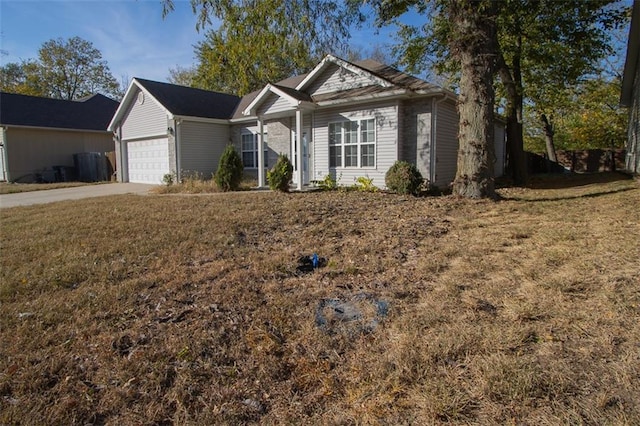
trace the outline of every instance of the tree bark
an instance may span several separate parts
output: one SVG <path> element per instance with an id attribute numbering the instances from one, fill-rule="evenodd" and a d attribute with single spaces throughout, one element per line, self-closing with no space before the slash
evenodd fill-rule
<path id="1" fill-rule="evenodd" d="M 520 59 L 518 55 L 514 55 L 513 73 L 502 56 L 501 54 L 498 61 L 498 70 L 500 78 L 506 90 L 506 101 L 507 99 L 506 112 L 507 156 L 508 160 L 507 167 L 507 173 L 513 180 L 515 185 L 526 185 L 528 178 L 528 172 L 524 150 L 522 116 L 523 106 L 522 85 L 522 81 L 520 65 Z"/>
<path id="2" fill-rule="evenodd" d="M 456 177 L 453 183 L 453 194 L 471 198 L 495 198 L 493 162 L 495 157 L 494 150 L 494 103 L 495 97 L 493 85 L 497 47 L 496 24 L 497 4 L 490 0 L 482 2 L 467 0 L 454 0 L 449 5 L 450 18 L 458 33 L 452 40 L 452 51 L 461 64 L 460 94 L 458 106 L 459 116 L 459 145 Z"/>
<path id="3" fill-rule="evenodd" d="M 541 114 L 540 118 L 543 126 L 543 130 L 545 135 L 545 139 L 546 147 L 548 158 L 551 162 L 557 162 L 557 157 L 554 142 L 554 132 L 553 125 L 547 118 L 545 114 Z"/>

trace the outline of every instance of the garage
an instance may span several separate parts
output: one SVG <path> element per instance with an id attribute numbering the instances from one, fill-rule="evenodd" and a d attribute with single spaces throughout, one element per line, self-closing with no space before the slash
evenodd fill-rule
<path id="1" fill-rule="evenodd" d="M 170 173 L 169 160 L 168 138 L 160 138 L 138 141 L 131 141 L 127 143 L 128 181 L 136 183 L 161 184 L 165 175 Z"/>

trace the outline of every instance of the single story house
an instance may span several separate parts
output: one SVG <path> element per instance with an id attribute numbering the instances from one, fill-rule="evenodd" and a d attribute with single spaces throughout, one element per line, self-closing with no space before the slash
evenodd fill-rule
<path id="1" fill-rule="evenodd" d="M 106 152 L 113 151 L 113 134 L 105 129 L 118 107 L 119 103 L 105 96 L 98 94 L 74 101 L 47 98 L 0 92 L 0 181 L 35 181 L 38 177 L 51 181 L 54 177 L 54 168 L 59 166 L 74 167 L 73 155 L 88 152 Z"/>
<path id="2" fill-rule="evenodd" d="M 179 177 L 187 171 L 207 174 L 215 172 L 220 155 L 227 144 L 233 144 L 242 157 L 246 173 L 256 178 L 259 186 L 264 186 L 266 171 L 281 153 L 288 154 L 294 165 L 294 183 L 299 189 L 330 174 L 341 184 L 351 185 L 359 177 L 369 177 L 377 187 L 384 187 L 386 172 L 396 160 L 412 162 L 432 184 L 444 188 L 454 180 L 457 165 L 458 131 L 457 97 L 454 93 L 372 60 L 349 62 L 328 54 L 311 72 L 268 85 L 241 98 L 233 96 L 139 79 L 133 80 L 109 127 L 114 133 L 119 165 L 118 178 L 122 181 L 161 183 L 163 174 L 174 173 Z M 495 125 L 495 175 L 502 176 L 505 152 L 503 125 Z"/>
<path id="3" fill-rule="evenodd" d="M 629 109 L 628 140 L 626 149 L 627 153 L 625 164 L 625 168 L 629 171 L 636 174 L 640 174 L 640 1 L 634 1 L 627 50 L 626 60 L 624 69 L 621 96 L 621 104 L 630 108 Z"/>

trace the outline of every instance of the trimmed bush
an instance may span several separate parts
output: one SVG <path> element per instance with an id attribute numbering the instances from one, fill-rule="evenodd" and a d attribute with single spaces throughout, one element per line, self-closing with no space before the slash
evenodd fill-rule
<path id="1" fill-rule="evenodd" d="M 337 180 L 333 178 L 332 174 L 327 174 L 318 184 L 321 189 L 329 191 L 334 190 L 338 188 Z"/>
<path id="2" fill-rule="evenodd" d="M 288 192 L 290 183 L 293 175 L 293 165 L 285 154 L 279 156 L 277 161 L 273 168 L 267 172 L 267 178 L 269 186 L 272 190 L 278 190 L 284 192 Z"/>
<path id="3" fill-rule="evenodd" d="M 215 174 L 215 181 L 221 191 L 231 191 L 238 190 L 243 177 L 243 165 L 242 160 L 232 145 L 228 145 L 220 158 L 217 171 Z"/>
<path id="4" fill-rule="evenodd" d="M 404 161 L 396 161 L 388 171 L 385 176 L 385 183 L 388 189 L 401 194 L 409 194 L 418 195 L 424 180 L 420 172 L 414 165 Z"/>

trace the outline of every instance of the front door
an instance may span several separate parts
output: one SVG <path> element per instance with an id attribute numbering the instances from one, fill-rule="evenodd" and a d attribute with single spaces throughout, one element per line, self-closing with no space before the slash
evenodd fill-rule
<path id="1" fill-rule="evenodd" d="M 309 185 L 309 142 L 310 128 L 303 128 L 302 139 L 302 157 L 303 185 Z M 298 181 L 297 165 L 298 145 L 295 129 L 292 133 L 291 160 L 294 168 L 293 179 L 293 183 L 297 185 Z"/>

